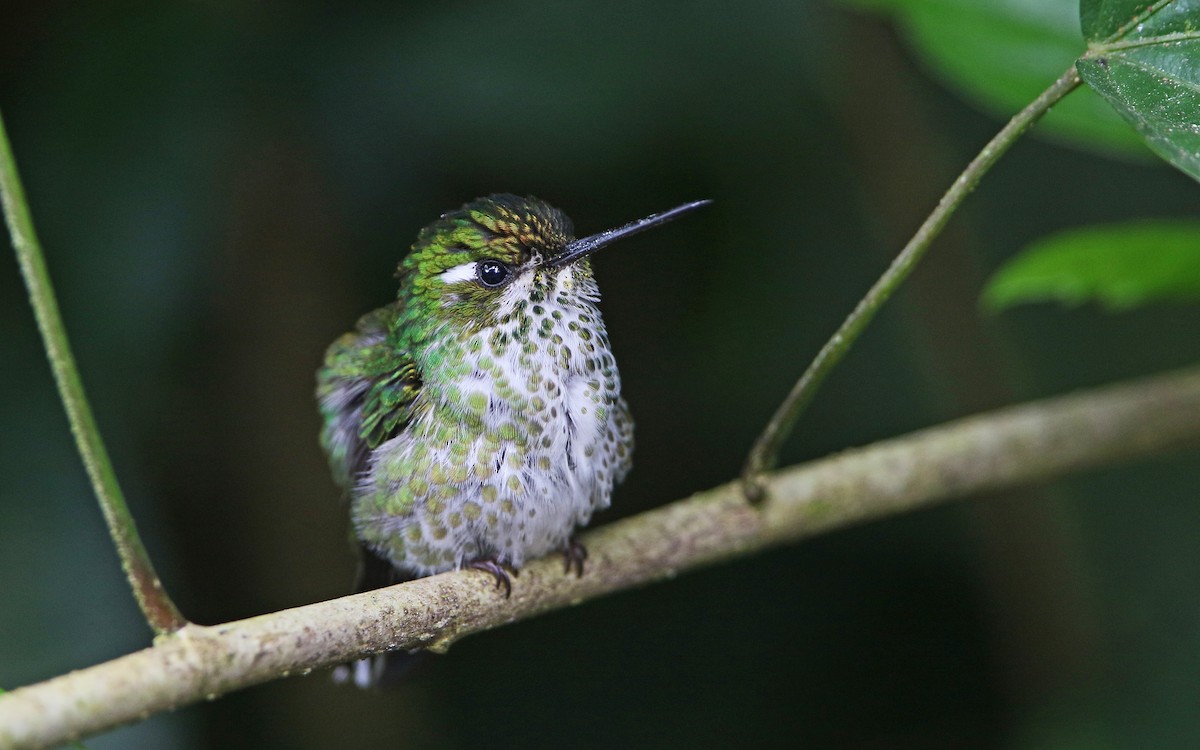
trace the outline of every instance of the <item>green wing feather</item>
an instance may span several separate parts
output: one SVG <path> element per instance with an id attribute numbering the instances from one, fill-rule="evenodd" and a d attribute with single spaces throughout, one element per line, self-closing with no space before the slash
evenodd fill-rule
<path id="1" fill-rule="evenodd" d="M 397 302 L 364 315 L 356 324 L 355 330 L 340 337 L 326 351 L 324 362 L 317 375 L 317 392 L 323 423 L 321 441 L 337 482 L 349 492 L 366 470 L 370 451 L 399 433 L 409 420 L 420 389 L 418 368 L 409 353 L 395 344 L 390 334 L 390 326 L 402 311 L 402 302 Z M 404 662 L 412 659 L 408 654 L 385 654 L 338 667 L 343 679 L 352 678 L 361 686 L 386 681 L 404 670 Z M 364 544 L 359 544 L 361 556 L 356 591 L 365 591 L 407 579 L 394 565 Z"/>
<path id="2" fill-rule="evenodd" d="M 354 331 L 341 336 L 327 350 L 323 365 L 318 372 L 317 394 L 323 421 L 321 444 L 326 452 L 335 478 L 348 491 L 364 470 L 370 450 L 398 434 L 411 417 L 413 403 L 419 394 L 420 378 L 416 365 L 409 353 L 396 347 L 389 336 L 389 323 L 397 318 L 402 303 L 398 302 L 378 309 L 360 318 Z"/>

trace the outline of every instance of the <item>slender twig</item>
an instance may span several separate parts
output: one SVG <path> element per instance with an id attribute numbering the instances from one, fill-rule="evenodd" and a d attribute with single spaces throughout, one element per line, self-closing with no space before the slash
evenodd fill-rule
<path id="1" fill-rule="evenodd" d="M 776 466 L 780 449 L 799 417 L 811 401 L 824 380 L 858 338 L 880 308 L 911 272 L 957 208 L 989 169 L 1017 139 L 1056 103 L 1081 83 L 1075 68 L 1071 67 L 1052 85 L 1012 119 L 983 149 L 959 176 L 912 238 L 823 347 L 778 408 L 749 452 L 742 474 L 743 493 L 754 503 L 764 497 L 762 474 Z"/>
<path id="2" fill-rule="evenodd" d="M 0 116 L 0 196 L 12 241 L 27 288 L 48 357 L 77 445 L 133 592 L 148 623 L 159 634 L 175 630 L 187 623 L 163 589 L 135 527 L 89 405 L 70 347 L 3 122 Z"/>
<path id="3" fill-rule="evenodd" d="M 324 667 L 388 649 L 422 647 L 441 651 L 465 636 L 626 589 L 668 579 L 682 572 L 842 527 L 934 505 L 975 492 L 1004 488 L 1200 442 L 1200 368 L 996 411 L 857 449 L 767 476 L 771 497 L 760 509 L 746 505 L 737 481 L 596 530 L 582 537 L 590 552 L 584 576 L 564 575 L 559 557 L 539 559 L 524 567 L 509 599 L 497 592 L 490 577 L 462 570 L 391 587 L 212 627 L 190 625 L 137 653 L 0 696 L 0 748 L 38 748 L 86 735 L 244 687 Z"/>

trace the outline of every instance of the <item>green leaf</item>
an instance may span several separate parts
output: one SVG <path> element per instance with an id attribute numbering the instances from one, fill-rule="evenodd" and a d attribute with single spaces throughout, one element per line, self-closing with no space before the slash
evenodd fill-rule
<path id="1" fill-rule="evenodd" d="M 1200 180 L 1200 0 L 1161 0 L 1151 3 L 1140 0 L 1081 0 L 1081 23 L 1090 43 L 1088 52 L 1076 63 L 1080 76 L 1140 133 L 1153 151 L 1193 178 Z"/>
<path id="2" fill-rule="evenodd" d="M 1089 42 L 1117 41 L 1140 24 L 1144 27 L 1139 32 L 1154 29 L 1153 34 L 1167 33 L 1172 24 L 1186 24 L 1186 17 L 1192 12 L 1188 9 L 1195 3 L 1172 0 L 1155 0 L 1151 2 L 1144 0 L 1080 0 L 1080 17 L 1083 34 Z M 1181 26 L 1174 30 L 1184 30 Z"/>
<path id="3" fill-rule="evenodd" d="M 988 282 L 981 300 L 982 306 L 989 311 L 996 311 L 1022 303 L 1052 301 L 1075 306 L 1092 300 L 1113 310 L 1126 309 L 1154 301 L 1200 301 L 1200 221 L 1170 220 L 1151 220 L 1122 224 L 1074 229 L 1045 238 L 1031 245 L 1000 269 Z"/>
<path id="4" fill-rule="evenodd" d="M 929 68 L 951 87 L 985 110 L 1005 119 L 1024 107 L 1073 64 L 1085 47 L 1079 24 L 1078 0 L 842 0 L 850 4 L 891 15 Z M 1053 108 L 1039 128 L 1091 149 L 1148 156 L 1142 141 L 1094 91 L 1078 91 Z"/>

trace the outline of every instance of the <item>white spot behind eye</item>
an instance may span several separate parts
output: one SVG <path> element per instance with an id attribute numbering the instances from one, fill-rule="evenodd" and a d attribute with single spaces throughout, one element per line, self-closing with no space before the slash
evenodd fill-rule
<path id="1" fill-rule="evenodd" d="M 449 269 L 440 274 L 440 279 L 446 284 L 451 284 L 466 281 L 474 281 L 477 277 L 477 262 L 468 262 Z"/>

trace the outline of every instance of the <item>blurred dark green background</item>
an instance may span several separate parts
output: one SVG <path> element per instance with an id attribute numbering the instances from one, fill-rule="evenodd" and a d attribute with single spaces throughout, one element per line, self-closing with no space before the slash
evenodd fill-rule
<path id="1" fill-rule="evenodd" d="M 564 208 L 585 234 L 695 198 L 715 198 L 712 209 L 614 250 L 597 263 L 611 336 L 638 425 L 636 468 L 599 524 L 733 478 L 749 443 L 796 375 L 998 124 L 929 79 L 885 22 L 814 1 L 414 3 L 210 2 L 72 4 L 59 1 L 9 4 L 0 13 L 0 101 L 88 389 L 147 544 L 185 615 L 207 624 L 347 593 L 354 568 L 340 503 L 317 445 L 312 375 L 326 343 L 394 293 L 391 271 L 422 225 L 466 200 L 497 190 L 536 194 Z M 262 686 L 88 741 L 89 748 L 608 747 L 1048 748 L 1195 747 L 1200 740 L 1200 475 L 1194 452 L 870 525 L 469 639 L 386 695 L 335 688 L 324 673 Z M 975 305 L 985 276 L 1029 241 L 1057 228 L 1143 216 L 1195 216 L 1200 187 L 1164 166 L 1114 161 L 1029 138 L 1001 163 L 825 389 L 783 457 L 796 462 L 999 405 L 1197 362 L 1200 308 L 1162 306 L 1118 316 L 1036 306 L 985 319 Z M 12 688 L 142 648 L 150 639 L 124 583 L 56 399 L 14 261 L 0 262 L 0 686 Z"/>

